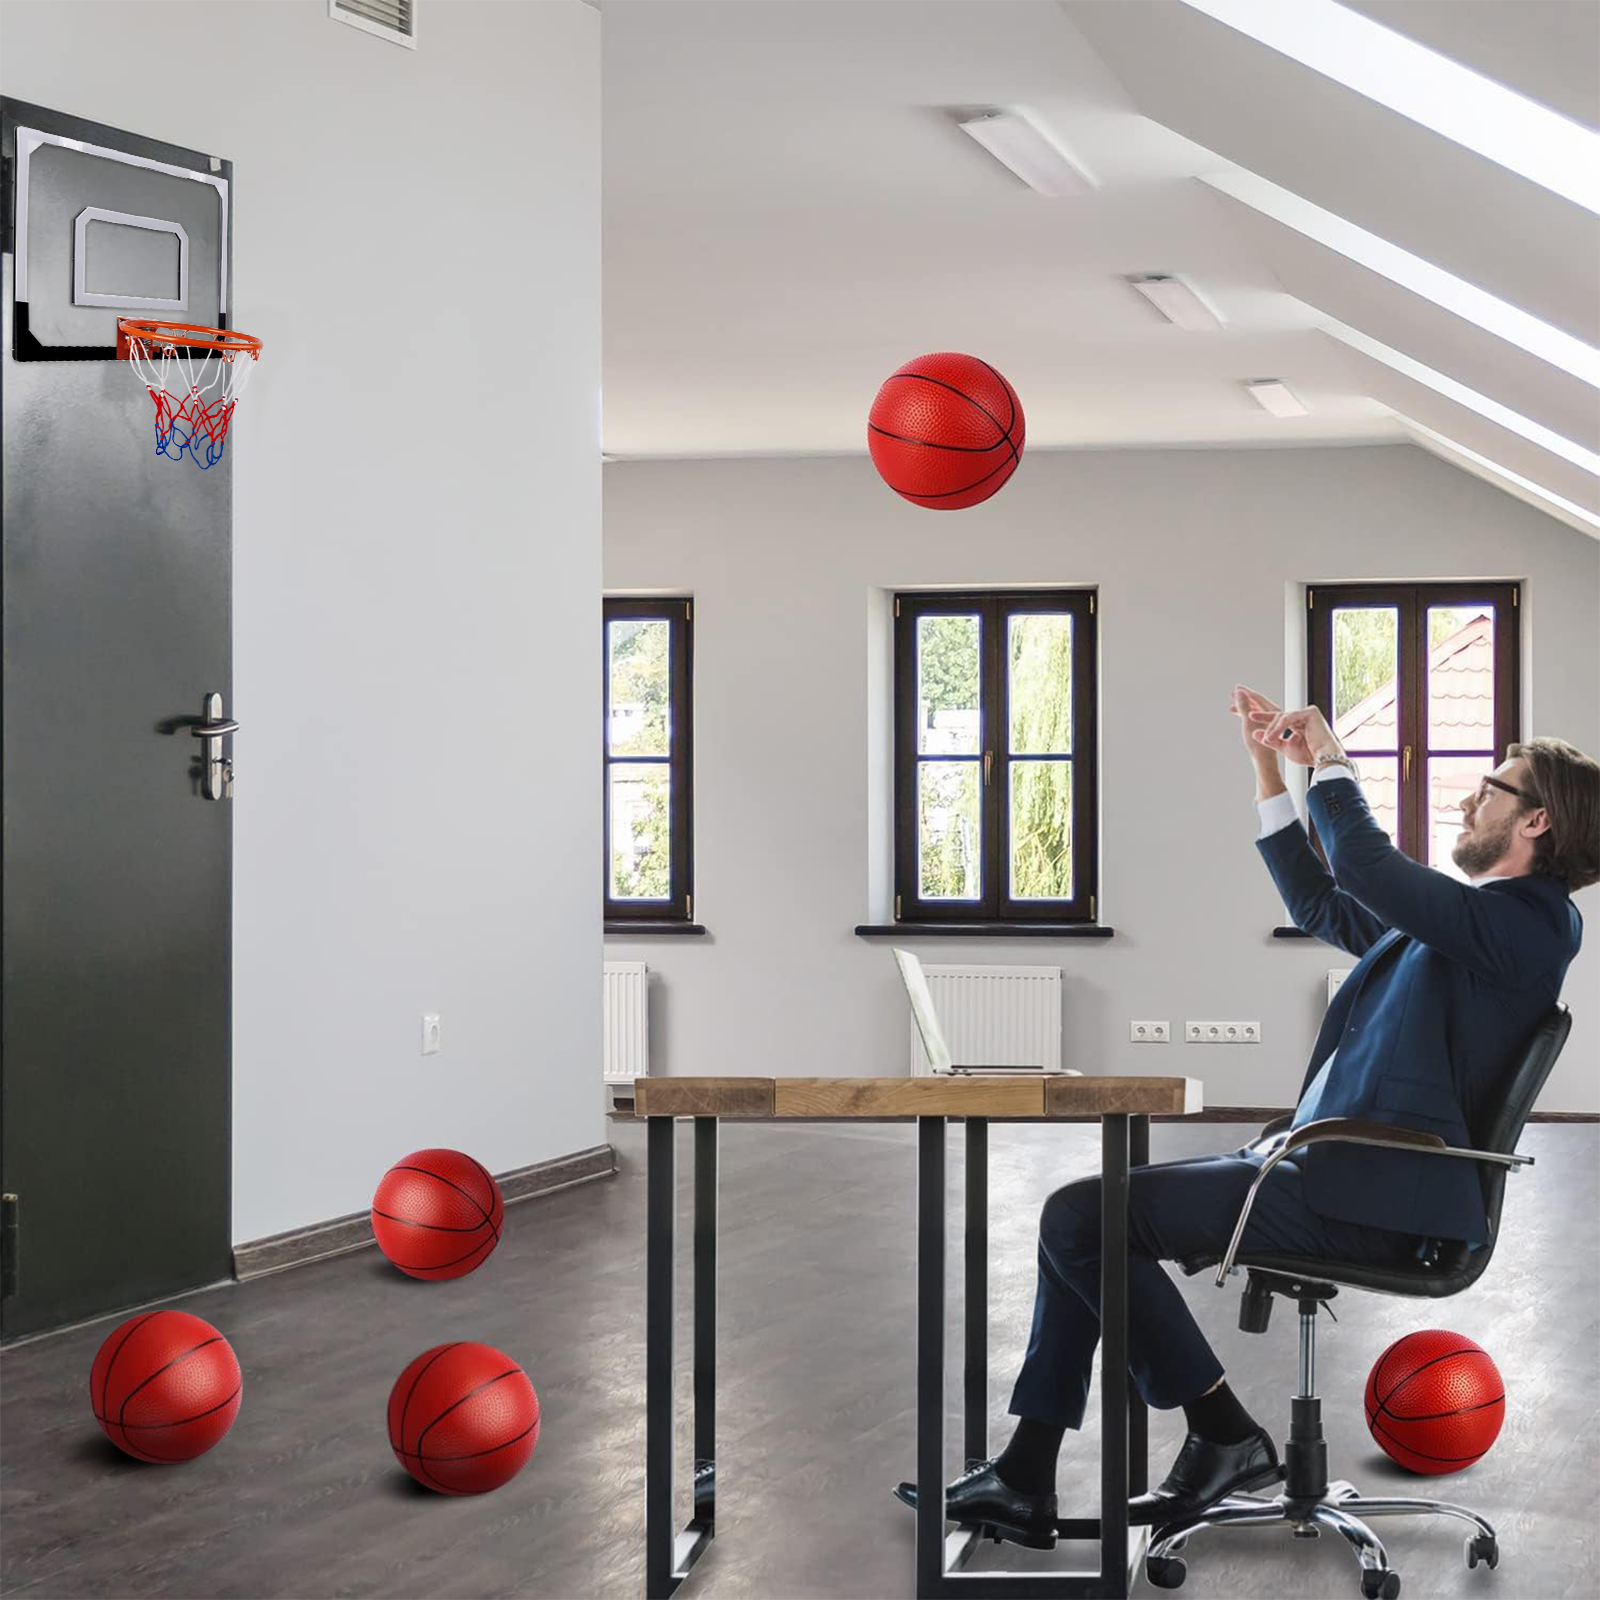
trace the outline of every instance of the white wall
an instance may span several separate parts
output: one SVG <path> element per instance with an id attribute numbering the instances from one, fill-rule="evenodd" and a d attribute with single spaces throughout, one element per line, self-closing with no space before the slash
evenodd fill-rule
<path id="1" fill-rule="evenodd" d="M 854 937 L 856 923 L 888 920 L 886 663 L 880 627 L 887 590 L 938 585 L 1098 584 L 1101 649 L 1102 919 L 1117 930 L 1112 941 L 906 939 L 927 960 L 1059 963 L 1064 970 L 1064 1060 L 1088 1072 L 1186 1073 L 1203 1079 L 1210 1104 L 1292 1105 L 1326 997 L 1325 971 L 1352 961 L 1321 942 L 1272 940 L 1270 928 L 1288 920 L 1256 851 L 1252 775 L 1227 703 L 1235 680 L 1281 697 L 1288 662 L 1303 661 L 1298 609 L 1285 592 L 1307 580 L 1523 578 L 1525 733 L 1558 735 L 1599 754 L 1600 545 L 1410 446 L 1314 450 L 1036 453 L 987 507 L 941 515 L 899 502 L 862 458 L 616 463 L 605 467 L 605 578 L 608 591 L 657 588 L 695 595 L 696 913 L 709 939 L 607 937 L 608 956 L 647 960 L 655 973 L 653 1067 L 676 1074 L 895 1074 L 905 1071 L 907 1019 L 885 940 Z M 1600 887 L 1579 894 L 1592 932 L 1566 983 L 1576 1025 L 1542 1108 L 1599 1110 Z M 1130 1046 L 1130 1018 L 1260 1019 L 1261 1047 Z"/>
<path id="2" fill-rule="evenodd" d="M 426 1143 L 461 1146 L 498 1171 L 600 1144 L 596 774 L 564 756 L 592 746 L 601 686 L 570 666 L 593 658 L 599 587 L 599 15 L 577 0 L 426 4 L 414 53 L 328 19 L 325 0 L 8 2 L 2 11 L 5 93 L 235 161 L 235 325 L 265 338 L 265 354 L 228 441 L 235 463 L 235 712 L 239 718 L 235 896 L 234 1239 L 252 1239 L 364 1207 L 387 1163 Z M 420 1056 L 422 1012 L 442 1013 L 444 1052 Z"/>

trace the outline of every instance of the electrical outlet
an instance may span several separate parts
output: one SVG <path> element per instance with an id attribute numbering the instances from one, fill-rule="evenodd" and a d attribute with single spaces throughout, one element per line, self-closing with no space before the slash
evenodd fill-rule
<path id="1" fill-rule="evenodd" d="M 1130 1041 L 1136 1043 L 1164 1043 L 1169 1041 L 1169 1024 L 1165 1021 L 1130 1021 Z"/>
<path id="2" fill-rule="evenodd" d="M 1255 1044 L 1260 1042 L 1261 1030 L 1259 1021 L 1188 1021 L 1185 1025 L 1185 1041 L 1194 1043 Z"/>
<path id="3" fill-rule="evenodd" d="M 422 1015 L 421 1024 L 421 1054 L 428 1055 L 439 1053 L 441 1049 L 441 1022 L 440 1015 L 436 1013 Z"/>

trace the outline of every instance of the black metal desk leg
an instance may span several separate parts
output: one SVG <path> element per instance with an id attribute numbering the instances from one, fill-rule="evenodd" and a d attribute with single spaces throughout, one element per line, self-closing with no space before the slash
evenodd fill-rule
<path id="1" fill-rule="evenodd" d="M 647 1600 L 667 1600 L 676 1590 L 714 1535 L 715 1272 L 717 1207 L 717 1118 L 695 1118 L 694 1443 L 695 1447 L 694 1516 L 682 1533 L 675 1529 L 674 1456 L 674 1390 L 675 1120 L 669 1117 L 648 1118 L 647 1315 L 647 1482 L 646 1486 Z"/>
<path id="2" fill-rule="evenodd" d="M 647 1600 L 667 1600 L 680 1582 L 674 1572 L 673 1384 L 675 1189 L 675 1123 L 671 1117 L 648 1118 L 647 1311 L 647 1482 L 646 1486 Z"/>
<path id="3" fill-rule="evenodd" d="M 694 1459 L 692 1529 L 703 1530 L 709 1538 L 714 1532 L 715 1453 L 716 1299 L 716 1267 L 718 1219 L 718 1118 L 697 1116 L 695 1123 L 694 1318 Z"/>
<path id="4" fill-rule="evenodd" d="M 987 1155 L 987 1118 L 969 1118 L 966 1122 L 966 1186 L 964 1259 L 965 1275 L 964 1302 L 965 1325 L 964 1386 L 964 1457 L 968 1466 L 988 1459 L 987 1409 L 988 1397 L 987 1343 L 988 1166 Z"/>
<path id="5" fill-rule="evenodd" d="M 1130 1384 L 1128 1402 L 1129 1496 L 1145 1493 L 1148 1488 L 1148 1418 L 1147 1407 L 1136 1387 Z M 1129 1163 L 1131 1168 L 1149 1164 L 1149 1115 L 1136 1115 L 1129 1118 Z"/>
<path id="6" fill-rule="evenodd" d="M 1129 1408 L 1127 1302 L 1127 1206 L 1129 1151 L 1129 1116 L 1121 1114 L 1102 1116 L 1102 1248 L 1101 1331 L 1102 1441 L 1101 1582 L 1118 1585 L 1111 1593 L 1126 1594 L 1128 1580 Z"/>
<path id="7" fill-rule="evenodd" d="M 925 1117 L 918 1120 L 919 1153 L 917 1255 L 917 1460 L 916 1593 L 924 1597 L 942 1591 L 945 1481 L 943 1464 L 945 1287 L 945 1118 Z"/>

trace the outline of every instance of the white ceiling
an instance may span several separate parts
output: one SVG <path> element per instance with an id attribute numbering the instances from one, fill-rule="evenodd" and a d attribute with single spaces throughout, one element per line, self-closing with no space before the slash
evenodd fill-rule
<path id="1" fill-rule="evenodd" d="M 914 354 L 941 348 L 978 352 L 1009 376 L 1025 405 L 1029 448 L 1336 443 L 1412 439 L 1482 476 L 1496 465 L 1573 503 L 1579 515 L 1534 501 L 1592 535 L 1600 532 L 1600 476 L 1417 380 L 1406 357 L 1593 451 L 1600 451 L 1597 390 L 1286 226 L 1259 203 L 1203 181 L 1249 174 L 1309 200 L 1592 344 L 1600 341 L 1600 219 L 1175 0 L 607 0 L 603 7 L 604 449 L 612 457 L 863 452 L 866 411 L 882 378 Z M 1570 115 L 1600 121 L 1600 0 L 1355 0 L 1351 7 Z M 951 108 L 1028 107 L 1103 184 L 1095 194 L 1051 200 L 1026 189 L 954 125 Z M 1228 325 L 1209 334 L 1173 328 L 1120 280 L 1132 272 L 1182 272 L 1202 288 Z M 1241 387 L 1258 377 L 1282 377 L 1312 409 L 1304 419 L 1273 419 Z"/>

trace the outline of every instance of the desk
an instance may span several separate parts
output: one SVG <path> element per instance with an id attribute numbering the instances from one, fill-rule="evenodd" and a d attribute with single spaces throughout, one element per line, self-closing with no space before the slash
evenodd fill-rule
<path id="1" fill-rule="evenodd" d="M 1003 1596 L 1010 1600 L 1127 1600 L 1150 1530 L 1127 1526 L 1127 1500 L 1147 1488 L 1147 1414 L 1127 1379 L 1127 1186 L 1129 1165 L 1148 1161 L 1148 1117 L 1190 1114 L 1203 1109 L 1200 1081 L 1184 1077 L 988 1076 L 979 1077 L 877 1078 L 636 1078 L 635 1111 L 648 1122 L 647 1354 L 647 1600 L 671 1597 L 715 1534 L 714 1428 L 718 1129 L 722 1121 L 915 1121 L 918 1129 L 917 1266 L 917 1483 L 944 1487 L 950 1476 L 944 1458 L 946 1235 L 945 1159 L 947 1121 L 962 1120 L 966 1128 L 964 1454 L 971 1463 L 987 1458 L 987 1135 L 989 1122 L 1099 1120 L 1102 1131 L 1102 1460 L 1100 1516 L 1058 1519 L 1060 1539 L 1099 1542 L 1099 1568 L 1088 1571 L 1021 1573 L 962 1571 L 981 1539 L 974 1528 L 946 1535 L 943 1495 L 920 1494 L 916 1531 L 917 1597 Z M 685 1529 L 674 1530 L 674 1350 L 675 1118 L 695 1121 L 693 1279 L 693 1513 Z"/>

